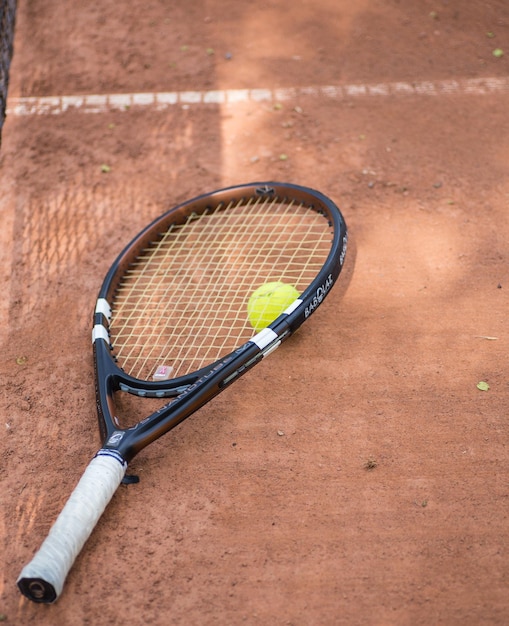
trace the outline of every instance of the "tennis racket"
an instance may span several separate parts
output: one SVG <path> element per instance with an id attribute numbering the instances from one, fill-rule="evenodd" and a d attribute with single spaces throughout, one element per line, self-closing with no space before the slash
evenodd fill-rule
<path id="1" fill-rule="evenodd" d="M 17 581 L 20 591 L 34 602 L 53 603 L 59 596 L 70 568 L 125 475 L 128 463 L 144 448 L 183 421 L 274 350 L 308 318 L 324 300 L 341 272 L 346 250 L 348 228 L 336 204 L 320 193 L 301 186 L 268 182 L 237 186 L 206 194 L 171 209 L 142 230 L 120 254 L 106 276 L 97 298 L 92 336 L 95 367 L 97 407 L 102 443 L 33 560 L 24 567 Z M 248 320 L 247 303 L 251 292 L 271 280 L 294 286 L 300 295 L 267 328 L 255 333 Z M 115 406 L 125 392 L 144 398 L 162 398 L 162 406 L 140 422 L 127 426 L 122 425 Z"/>

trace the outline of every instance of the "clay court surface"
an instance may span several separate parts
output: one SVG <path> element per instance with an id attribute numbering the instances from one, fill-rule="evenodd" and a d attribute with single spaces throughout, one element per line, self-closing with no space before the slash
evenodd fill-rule
<path id="1" fill-rule="evenodd" d="M 246 625 L 310 626 L 501 625 L 509 623 L 509 246 L 509 6 L 505 0 L 327 0 L 88 2 L 20 1 L 7 119 L 0 153 L 1 271 L 1 536 L 0 615 L 4 623 L 20 626 L 125 624 L 165 626 Z M 19 595 L 14 580 L 40 544 L 100 442 L 96 421 L 90 334 L 94 302 L 104 274 L 121 248 L 144 224 L 181 200 L 231 184 L 269 180 L 288 181 L 317 188 L 337 202 L 347 219 L 351 243 L 342 280 L 316 315 L 283 347 L 179 427 L 135 458 L 129 471 L 141 477 L 138 485 L 121 486 L 72 570 L 61 598 L 54 606 L 35 605 Z"/>

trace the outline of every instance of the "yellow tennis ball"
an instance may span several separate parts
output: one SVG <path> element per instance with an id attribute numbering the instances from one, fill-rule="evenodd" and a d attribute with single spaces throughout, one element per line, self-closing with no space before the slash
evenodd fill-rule
<path id="1" fill-rule="evenodd" d="M 259 331 L 265 328 L 290 306 L 299 296 L 299 292 L 291 285 L 280 282 L 269 282 L 256 289 L 250 296 L 247 307 L 248 317 L 249 321 L 255 330 Z"/>

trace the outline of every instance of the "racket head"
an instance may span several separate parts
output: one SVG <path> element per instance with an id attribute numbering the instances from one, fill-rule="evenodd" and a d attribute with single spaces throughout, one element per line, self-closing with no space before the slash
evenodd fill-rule
<path id="1" fill-rule="evenodd" d="M 230 187 L 196 197 L 169 210 L 143 229 L 120 253 L 106 276 L 98 296 L 93 335 L 100 421 L 102 436 L 109 436 L 118 427 L 114 418 L 113 393 L 119 389 L 147 397 L 177 397 L 210 372 L 220 369 L 228 355 L 242 353 L 245 345 L 262 352 L 271 342 L 288 337 L 319 307 L 339 276 L 346 254 L 347 230 L 343 216 L 335 204 L 320 192 L 293 184 L 264 182 Z M 248 322 L 247 303 L 252 292 L 265 283 L 277 281 L 292 285 L 301 295 L 265 329 L 257 334 Z M 171 368 L 171 377 L 157 380 L 157 369 Z"/>

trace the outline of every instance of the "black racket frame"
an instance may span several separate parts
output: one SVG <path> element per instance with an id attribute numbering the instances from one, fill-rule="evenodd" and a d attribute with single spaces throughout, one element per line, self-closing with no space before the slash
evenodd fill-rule
<path id="1" fill-rule="evenodd" d="M 118 366 L 113 357 L 111 344 L 106 339 L 96 338 L 93 343 L 97 413 L 102 440 L 102 449 L 128 462 L 145 447 L 176 426 L 256 364 L 298 329 L 323 301 L 340 274 L 345 257 L 347 242 L 347 227 L 341 212 L 331 200 L 321 193 L 306 187 L 287 183 L 264 182 L 233 186 L 196 197 L 171 209 L 156 219 L 139 233 L 124 249 L 113 263 L 102 284 L 97 298 L 111 302 L 122 276 L 132 261 L 172 224 L 183 224 L 193 213 L 198 214 L 224 203 L 237 202 L 254 197 L 264 200 L 276 197 L 281 199 L 289 197 L 324 215 L 332 229 L 332 240 L 329 254 L 320 272 L 300 296 L 302 303 L 289 314 L 281 315 L 264 331 L 219 360 L 193 373 L 167 381 L 143 381 L 128 375 Z M 149 416 L 131 427 L 121 429 L 115 415 L 114 393 L 124 391 L 143 397 L 158 397 L 169 398 L 168 402 Z M 94 314 L 94 327 L 101 326 L 108 330 L 109 320 L 102 310 Z"/>

